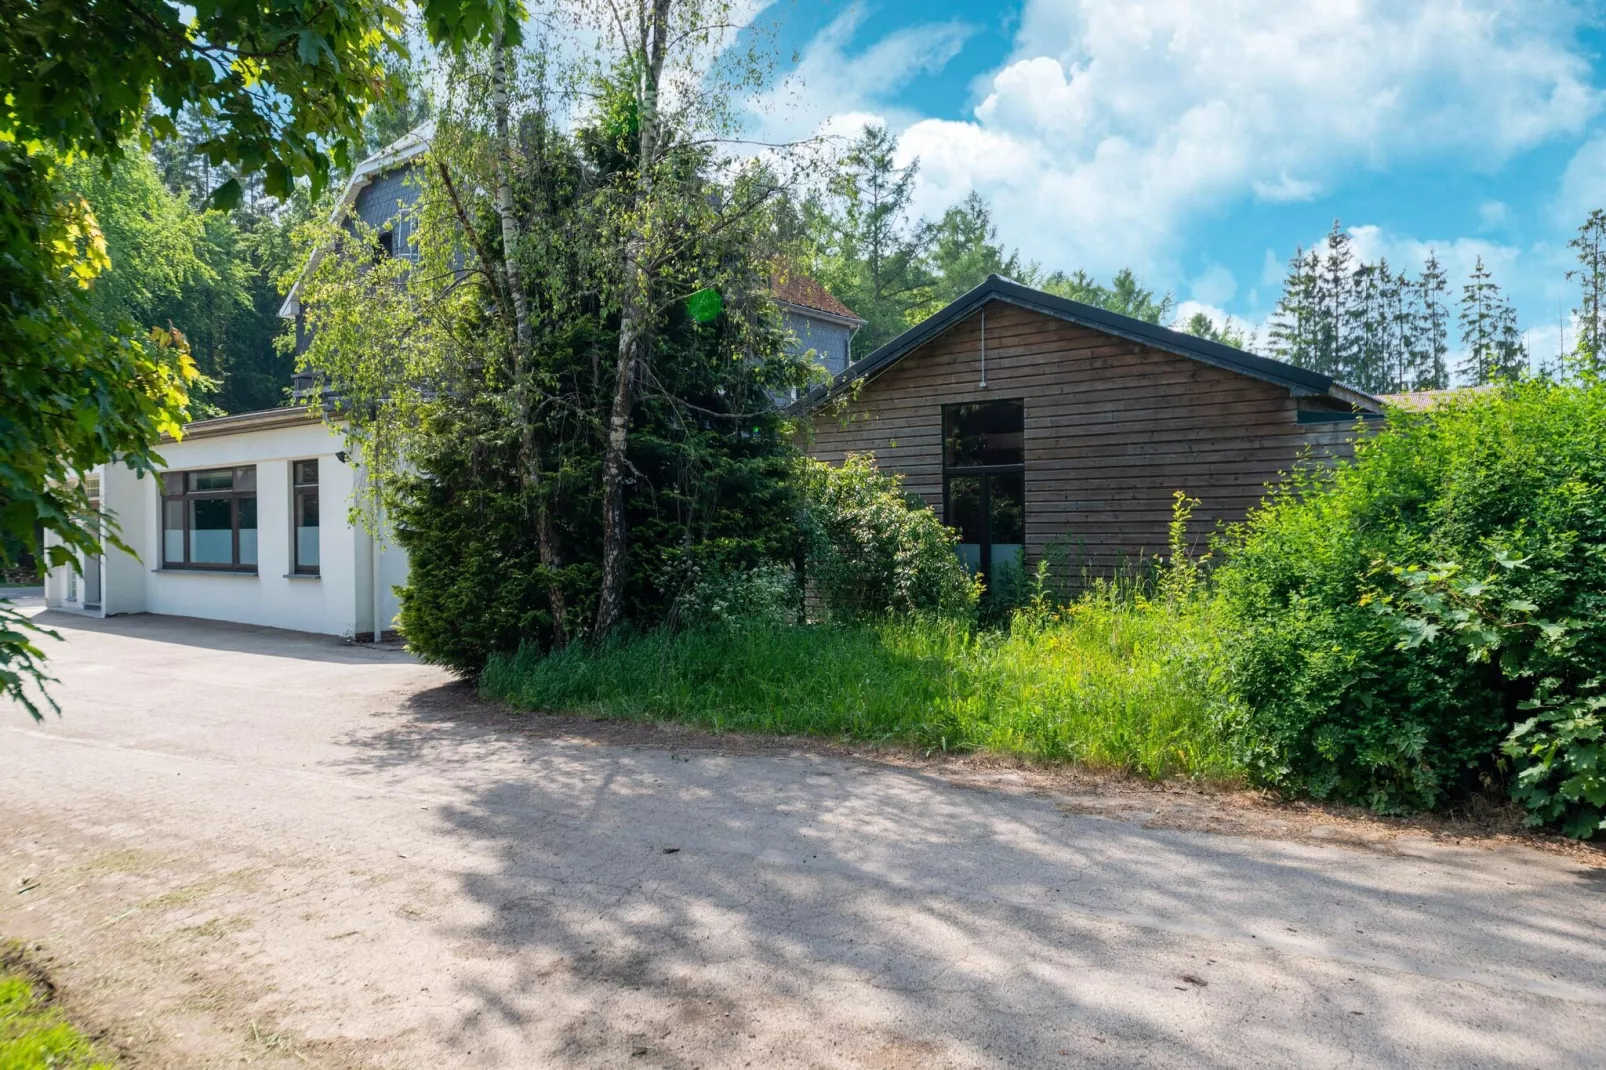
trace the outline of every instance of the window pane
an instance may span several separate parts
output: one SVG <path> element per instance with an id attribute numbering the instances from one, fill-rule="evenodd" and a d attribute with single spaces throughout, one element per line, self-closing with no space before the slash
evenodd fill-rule
<path id="1" fill-rule="evenodd" d="M 316 571 L 319 565 L 319 519 L 318 496 L 316 491 L 304 491 L 298 493 L 297 511 L 298 515 L 296 533 L 296 566 L 297 570 Z"/>
<path id="2" fill-rule="evenodd" d="M 226 498 L 190 500 L 190 564 L 233 564 L 232 500 Z"/>
<path id="3" fill-rule="evenodd" d="M 234 470 L 224 469 L 223 470 L 201 471 L 189 473 L 191 491 L 212 490 L 227 490 L 232 488 L 234 484 Z"/>
<path id="4" fill-rule="evenodd" d="M 169 495 L 179 495 L 183 493 L 185 488 L 184 483 L 185 475 L 181 472 L 166 472 L 162 476 L 163 493 Z"/>
<path id="5" fill-rule="evenodd" d="M 298 486 L 316 485 L 318 481 L 318 460 L 307 460 L 294 462 L 294 483 Z"/>
<path id="6" fill-rule="evenodd" d="M 958 530 L 960 535 L 958 550 L 963 561 L 973 571 L 979 569 L 984 528 L 981 501 L 981 477 L 969 476 L 948 478 L 946 489 L 947 524 Z"/>
<path id="7" fill-rule="evenodd" d="M 1023 569 L 1024 529 L 1024 476 L 1016 473 L 990 475 L 989 500 L 991 551 L 991 574 L 988 585 L 994 590 L 1004 590 L 1008 583 L 1004 573 Z"/>
<path id="8" fill-rule="evenodd" d="M 184 536 L 183 532 L 184 506 L 183 501 L 163 501 L 163 563 L 184 564 Z"/>
<path id="9" fill-rule="evenodd" d="M 1024 406 L 1022 400 L 1003 400 L 944 406 L 944 463 L 950 467 L 1015 464 L 1024 464 Z"/>
<path id="10" fill-rule="evenodd" d="M 254 491 L 256 487 L 256 470 L 254 466 L 248 466 L 235 469 L 233 489 L 237 491 Z"/>
<path id="11" fill-rule="evenodd" d="M 254 495 L 238 497 L 237 502 L 239 521 L 239 565 L 257 565 L 257 500 Z"/>

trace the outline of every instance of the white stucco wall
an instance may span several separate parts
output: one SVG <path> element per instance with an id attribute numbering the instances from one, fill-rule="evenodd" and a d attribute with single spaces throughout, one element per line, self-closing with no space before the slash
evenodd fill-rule
<path id="1" fill-rule="evenodd" d="M 339 435 L 313 419 L 294 419 L 288 426 L 214 434 L 204 430 L 158 448 L 168 471 L 255 465 L 257 486 L 258 564 L 256 573 L 161 568 L 160 479 L 139 476 L 119 464 L 100 468 L 104 506 L 118 518 L 123 538 L 136 555 L 109 548 L 105 556 L 102 615 L 145 612 L 212 619 L 337 635 L 371 636 L 375 618 L 373 537 L 348 521 L 356 470 L 336 456 L 345 447 Z M 320 556 L 318 577 L 292 575 L 292 461 L 319 460 Z M 378 611 L 381 630 L 392 630 L 399 602 L 392 588 L 407 581 L 406 554 L 387 539 L 380 550 Z M 56 569 L 47 582 L 47 603 L 65 609 L 66 569 Z"/>

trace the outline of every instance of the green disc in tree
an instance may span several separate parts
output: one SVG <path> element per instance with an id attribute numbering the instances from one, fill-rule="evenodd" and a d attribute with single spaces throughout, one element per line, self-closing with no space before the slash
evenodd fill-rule
<path id="1" fill-rule="evenodd" d="M 717 318 L 722 310 L 722 297 L 716 289 L 704 288 L 693 293 L 686 299 L 687 311 L 691 318 L 698 323 L 707 323 Z"/>

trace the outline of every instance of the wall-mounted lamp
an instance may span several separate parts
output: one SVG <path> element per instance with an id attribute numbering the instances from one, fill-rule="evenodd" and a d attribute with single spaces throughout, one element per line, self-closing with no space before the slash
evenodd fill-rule
<path id="1" fill-rule="evenodd" d="M 337 451 L 336 456 L 337 461 L 343 464 L 347 462 L 347 455 L 346 451 L 343 450 Z"/>

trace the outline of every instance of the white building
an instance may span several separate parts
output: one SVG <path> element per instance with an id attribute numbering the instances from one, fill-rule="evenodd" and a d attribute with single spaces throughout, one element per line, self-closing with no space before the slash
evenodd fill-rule
<path id="1" fill-rule="evenodd" d="M 132 555 L 108 546 L 104 555 L 85 559 L 81 576 L 62 565 L 47 574 L 45 595 L 48 607 L 100 617 L 145 612 L 222 620 L 326 634 L 368 638 L 392 629 L 399 602 L 393 589 L 407 580 L 406 553 L 348 520 L 360 471 L 346 462 L 340 435 L 298 407 L 243 414 L 189 424 L 181 441 L 165 441 L 156 450 L 167 464 L 157 477 L 141 476 L 117 463 L 82 474 L 103 508 L 115 518 Z"/>

